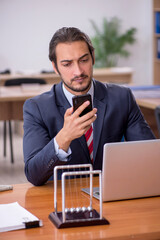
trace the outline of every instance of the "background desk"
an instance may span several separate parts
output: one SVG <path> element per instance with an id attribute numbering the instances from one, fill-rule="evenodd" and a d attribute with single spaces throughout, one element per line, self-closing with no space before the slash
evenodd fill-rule
<path id="1" fill-rule="evenodd" d="M 139 106 L 145 108 L 152 110 L 155 110 L 156 107 L 160 105 L 160 98 L 155 98 L 151 99 L 151 98 L 146 99 L 148 98 L 140 99 L 137 98 L 136 100 Z"/>
<path id="2" fill-rule="evenodd" d="M 0 233 L 0 239 L 7 240 L 13 239 L 20 240 L 45 240 L 43 239 L 52 240 L 83 240 L 90 239 L 94 240 L 105 239 L 123 240 L 134 239 L 146 240 L 151 239 L 160 239 L 160 197 L 141 199 L 121 201 L 105 203 L 103 205 L 103 216 L 107 218 L 110 222 L 111 225 L 83 227 L 57 230 L 48 218 L 48 215 L 54 210 L 53 205 L 53 183 L 51 182 L 41 187 L 34 187 L 30 184 L 20 184 L 14 185 L 13 191 L 9 191 L 0 193 L 0 203 L 8 203 L 16 201 L 39 218 L 43 220 L 44 226 L 40 228 L 13 231 L 4 233 Z M 93 203 L 98 205 L 98 200 L 94 199 Z M 60 195 L 58 195 L 58 203 L 61 203 Z M 75 195 L 75 191 L 72 191 L 73 199 Z M 77 182 L 77 189 L 80 190 L 79 184 Z"/>
<path id="3" fill-rule="evenodd" d="M 149 99 L 136 99 L 137 102 L 140 107 L 141 110 L 145 118 L 145 119 L 148 123 L 154 133 L 157 138 L 159 138 L 159 134 L 156 121 L 155 118 L 155 108 L 158 106 L 160 106 L 160 98 L 151 99 L 147 98 Z"/>
<path id="4" fill-rule="evenodd" d="M 93 69 L 93 75 L 95 79 L 100 81 L 103 82 L 122 83 L 124 84 L 131 83 L 132 79 L 132 76 L 133 72 L 131 68 L 125 68 L 121 67 L 123 68 L 107 68 L 97 69 Z M 60 82 L 60 76 L 54 73 L 45 73 L 41 74 L 41 73 L 38 74 L 0 74 L 0 85 L 4 85 L 4 82 L 9 79 L 19 78 L 24 77 L 32 77 L 45 79 L 48 84 L 54 84 Z"/>
<path id="5" fill-rule="evenodd" d="M 40 94 L 44 92 L 48 91 L 51 89 L 52 85 L 46 84 L 44 85 L 40 85 L 37 87 L 31 86 L 31 88 L 26 87 L 24 88 L 20 87 L 22 86 L 15 86 L 7 87 L 1 86 L 0 89 L 0 120 L 23 120 L 23 105 L 26 99 L 27 99 Z"/>
<path id="6" fill-rule="evenodd" d="M 158 134 L 157 124 L 155 118 L 155 108 L 158 106 L 160 106 L 160 86 L 156 86 L 154 85 L 152 86 L 142 87 L 142 89 L 137 87 L 137 91 L 136 89 L 135 91 L 133 86 L 133 92 L 135 96 L 137 102 L 146 120 L 150 126 L 157 138 L 159 138 L 159 132 Z"/>

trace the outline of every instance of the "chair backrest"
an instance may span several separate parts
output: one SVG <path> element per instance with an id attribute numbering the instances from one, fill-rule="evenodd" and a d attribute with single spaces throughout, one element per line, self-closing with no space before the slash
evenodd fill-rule
<path id="1" fill-rule="evenodd" d="M 24 84 L 46 84 L 46 81 L 44 79 L 34 78 L 17 78 L 15 79 L 10 79 L 5 81 L 4 85 L 7 86 L 16 86 Z"/>
<path id="2" fill-rule="evenodd" d="M 156 107 L 155 111 L 155 115 L 158 129 L 159 135 L 160 138 L 160 106 L 159 106 L 157 107 Z"/>

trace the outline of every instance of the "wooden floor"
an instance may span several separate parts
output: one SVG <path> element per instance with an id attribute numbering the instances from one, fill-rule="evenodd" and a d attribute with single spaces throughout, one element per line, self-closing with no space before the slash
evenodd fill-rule
<path id="1" fill-rule="evenodd" d="M 4 122 L 0 121 L 0 185 L 7 184 L 12 184 L 23 183 L 28 182 L 25 176 L 24 171 L 23 151 L 23 141 L 21 136 L 14 134 L 13 137 L 13 141 L 14 159 L 15 161 L 13 165 L 11 162 L 10 153 L 9 138 L 7 134 L 7 155 L 5 158 L 3 155 L 3 123 Z"/>

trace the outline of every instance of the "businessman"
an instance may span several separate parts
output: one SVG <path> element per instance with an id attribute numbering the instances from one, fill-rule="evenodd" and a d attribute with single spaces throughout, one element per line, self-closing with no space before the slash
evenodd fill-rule
<path id="1" fill-rule="evenodd" d="M 25 167 L 25 173 L 28 180 L 35 185 L 42 185 L 52 176 L 54 167 L 58 165 L 92 163 L 94 169 L 102 169 L 102 163 L 103 147 L 105 143 L 114 142 L 120 142 L 124 136 L 126 141 L 131 141 L 153 139 L 155 138 L 150 128 L 144 119 L 142 114 L 131 92 L 128 88 L 110 84 L 104 84 L 93 79 L 94 49 L 88 36 L 76 28 L 61 28 L 53 36 L 50 42 L 49 49 L 49 57 L 55 71 L 61 77 L 61 83 L 54 85 L 50 91 L 30 99 L 25 102 L 24 107 L 24 136 L 23 143 Z M 73 111 L 72 102 L 72 97 L 76 95 L 80 95 L 88 93 L 92 95 L 93 110 L 83 116 L 80 116 L 81 112 L 89 105 L 88 101 L 84 102 L 76 111 Z M 88 139 L 85 138 L 89 131 Z"/>

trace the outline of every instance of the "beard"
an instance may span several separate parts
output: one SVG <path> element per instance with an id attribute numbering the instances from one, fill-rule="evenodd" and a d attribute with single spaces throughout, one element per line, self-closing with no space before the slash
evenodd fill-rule
<path id="1" fill-rule="evenodd" d="M 71 90 L 77 92 L 81 92 L 85 91 L 90 88 L 92 80 L 92 78 L 91 76 L 86 86 L 73 87 L 72 84 L 72 82 L 79 78 L 88 78 L 88 76 L 83 74 L 79 75 L 81 76 L 77 76 L 72 79 L 71 78 L 71 83 L 70 85 L 66 83 L 62 77 L 61 75 L 61 79 L 65 86 Z M 79 84 L 81 85 L 84 83 L 80 84 L 82 83 Z"/>

